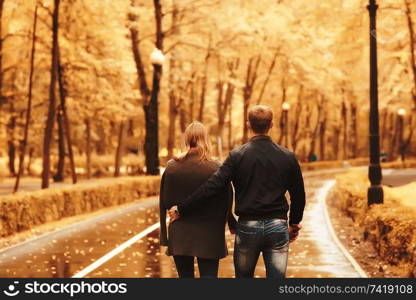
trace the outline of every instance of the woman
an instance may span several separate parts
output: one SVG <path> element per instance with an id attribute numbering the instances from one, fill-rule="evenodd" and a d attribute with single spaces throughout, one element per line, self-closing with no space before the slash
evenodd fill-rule
<path id="1" fill-rule="evenodd" d="M 179 157 L 169 161 L 161 180 L 160 199 L 160 245 L 168 246 L 167 255 L 173 256 L 178 274 L 180 278 L 194 278 L 194 258 L 197 258 L 198 266 L 201 277 L 207 277 L 216 278 L 218 274 L 219 259 L 224 258 L 227 254 L 227 250 L 225 238 L 225 224 L 227 219 L 231 232 L 235 228 L 236 222 L 231 212 L 232 200 L 231 186 L 227 188 L 214 199 L 202 207 L 196 208 L 192 215 L 184 217 L 170 224 L 168 232 L 166 226 L 166 210 L 184 200 L 209 178 L 218 168 L 219 164 L 210 158 L 210 150 L 207 130 L 204 125 L 198 122 L 193 122 L 187 127 L 184 135 L 187 152 Z"/>

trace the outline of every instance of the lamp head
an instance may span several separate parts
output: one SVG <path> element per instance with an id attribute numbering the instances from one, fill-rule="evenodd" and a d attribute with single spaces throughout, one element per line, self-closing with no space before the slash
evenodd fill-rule
<path id="1" fill-rule="evenodd" d="M 399 108 L 401 109 L 398 109 L 397 113 L 399 116 L 403 116 L 406 115 L 406 110 L 403 108 Z"/>
<path id="2" fill-rule="evenodd" d="M 163 55 L 162 51 L 157 48 L 155 48 L 152 52 L 150 56 L 150 60 L 153 65 L 159 65 L 159 66 L 163 65 L 165 58 L 164 53 Z"/>
<path id="3" fill-rule="evenodd" d="M 289 111 L 290 107 L 290 104 L 286 102 L 285 101 L 282 105 L 283 112 L 284 111 Z"/>

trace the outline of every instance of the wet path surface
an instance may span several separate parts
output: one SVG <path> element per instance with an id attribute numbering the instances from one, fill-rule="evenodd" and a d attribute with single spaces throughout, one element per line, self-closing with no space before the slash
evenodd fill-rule
<path id="1" fill-rule="evenodd" d="M 151 201 L 117 209 L 110 213 L 72 225 L 61 230 L 22 244 L 17 245 L 5 250 L 0 250 L 0 277 L 70 277 L 123 242 L 151 225 L 155 215 L 155 206 L 159 202 L 155 199 Z"/>
<path id="2" fill-rule="evenodd" d="M 70 277 L 86 267 L 158 221 L 158 211 L 157 198 L 146 202 L 137 203 L 71 226 L 32 241 L 4 250 L 0 250 L 0 277 Z M 308 200 L 304 216 L 303 227 L 299 239 L 290 245 L 289 263 L 287 277 L 358 277 L 357 273 L 339 250 L 330 237 L 324 217 L 322 204 L 316 196 L 318 191 L 328 179 L 333 178 L 333 174 L 322 173 L 311 176 L 305 175 L 305 182 Z M 159 247 L 158 230 L 155 230 L 126 249 L 87 274 L 86 277 L 177 277 L 172 258 L 164 254 L 165 249 Z M 227 234 L 227 239 L 230 255 L 220 262 L 220 277 L 234 277 L 234 271 L 232 259 L 233 243 L 234 236 Z M 256 271 L 256 277 L 265 277 L 265 271 L 261 256 Z"/>

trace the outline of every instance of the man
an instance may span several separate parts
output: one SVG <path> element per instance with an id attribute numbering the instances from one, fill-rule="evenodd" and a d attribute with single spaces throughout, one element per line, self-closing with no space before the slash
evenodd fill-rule
<path id="1" fill-rule="evenodd" d="M 172 207 L 169 212 L 172 221 L 192 212 L 193 208 L 201 204 L 207 199 L 211 198 L 227 184 L 233 182 L 236 194 L 235 207 L 235 213 L 239 216 L 234 251 L 234 264 L 237 278 L 252 278 L 259 256 L 262 252 L 266 268 L 266 277 L 271 278 L 281 278 L 285 276 L 287 266 L 289 242 L 297 238 L 305 204 L 305 190 L 301 170 L 294 154 L 285 148 L 272 142 L 268 134 L 273 125 L 273 113 L 269 106 L 254 106 L 248 112 L 248 125 L 253 136 L 249 142 L 230 152 L 223 165 L 194 193 L 181 205 Z M 288 190 L 291 199 L 290 210 L 285 195 Z M 289 210 L 289 227 L 287 223 L 287 214 Z"/>

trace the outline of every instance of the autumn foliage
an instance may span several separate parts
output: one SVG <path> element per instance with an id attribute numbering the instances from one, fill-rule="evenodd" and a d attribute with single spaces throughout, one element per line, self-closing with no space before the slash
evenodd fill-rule
<path id="1" fill-rule="evenodd" d="M 158 158 L 163 166 L 166 160 L 182 149 L 181 134 L 187 124 L 194 120 L 203 121 L 209 128 L 215 155 L 221 157 L 248 138 L 245 113 L 250 105 L 261 103 L 271 105 L 276 116 L 271 134 L 275 141 L 294 151 L 301 161 L 338 161 L 368 156 L 369 55 L 368 11 L 364 0 L 289 1 L 249 0 L 234 1 L 202 0 L 167 1 L 121 0 L 0 0 L 0 156 L 8 159 L 8 175 L 18 174 L 19 155 L 26 144 L 24 174 L 28 173 L 32 161 L 42 157 L 44 175 L 58 181 L 74 173 L 79 162 L 71 162 L 72 157 L 86 161 L 82 176 L 93 177 L 94 158 L 101 156 L 113 156 L 116 177 L 124 165 L 123 156 L 128 153 L 139 156 L 145 163 L 140 172 L 157 173 Z M 408 156 L 416 152 L 414 140 L 416 93 L 415 24 L 416 12 L 414 1 L 385 0 L 380 3 L 378 18 L 380 125 L 381 151 L 387 153 L 387 160 L 396 160 L 402 151 Z M 153 64 L 149 57 L 156 47 L 166 56 L 161 66 Z M 30 89 L 33 100 L 27 142 L 24 136 Z M 398 116 L 398 109 L 405 109 L 406 115 Z M 38 24 L 34 26 L 36 5 Z"/>
<path id="2" fill-rule="evenodd" d="M 362 238 L 370 241 L 376 250 L 380 258 L 391 265 L 396 266 L 399 277 L 416 277 L 415 247 L 416 243 L 416 206 L 411 195 L 414 195 L 415 183 L 406 186 L 394 188 L 384 187 L 385 193 L 385 201 L 383 204 L 367 206 L 367 193 L 368 181 L 365 173 L 360 171 L 355 170 L 346 174 L 338 175 L 336 186 L 331 196 L 336 200 L 332 202 L 345 214 L 353 219 L 358 228 L 361 232 Z"/>

